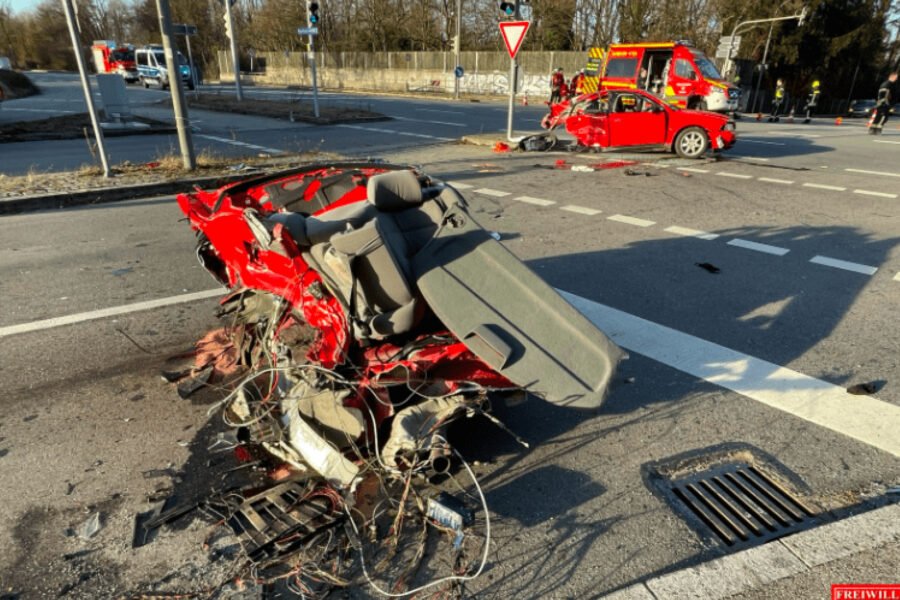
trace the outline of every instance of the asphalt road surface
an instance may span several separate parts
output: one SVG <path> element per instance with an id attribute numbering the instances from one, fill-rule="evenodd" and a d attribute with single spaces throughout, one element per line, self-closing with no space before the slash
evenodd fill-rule
<path id="1" fill-rule="evenodd" d="M 719 160 L 689 162 L 659 155 L 640 155 L 636 165 L 588 172 L 555 169 L 557 158 L 585 166 L 610 157 L 602 155 L 492 154 L 488 148 L 410 139 L 411 149 L 395 150 L 375 132 L 362 133 L 386 159 L 416 163 L 457 186 L 471 202 L 482 225 L 499 233 L 504 244 L 629 351 L 603 408 L 589 413 L 569 411 L 530 398 L 524 405 L 496 409 L 508 426 L 533 444 L 527 451 L 487 424 L 468 423 L 453 430 L 454 444 L 474 462 L 495 520 L 493 548 L 486 573 L 467 588 L 482 598 L 592 597 L 731 552 L 675 507 L 658 485 L 659 474 L 685 457 L 748 456 L 781 475 L 824 522 L 856 512 L 900 483 L 900 387 L 897 315 L 900 310 L 900 217 L 898 199 L 900 136 L 895 129 L 873 139 L 859 126 L 769 124 L 741 121 L 738 145 Z M 176 485 L 202 487 L 215 468 L 205 450 L 215 416 L 179 397 L 158 375 L 168 357 L 184 349 L 214 326 L 215 285 L 193 258 L 193 237 L 171 198 L 147 198 L 112 205 L 0 218 L 0 393 L 0 476 L 4 509 L 0 522 L 0 571 L 3 587 L 49 597 L 64 589 L 79 598 L 143 591 L 167 576 L 186 585 L 210 568 L 199 547 L 206 531 L 190 527 L 135 551 L 129 546 L 133 514 L 147 508 L 146 496 L 170 479 L 141 475 L 154 469 L 173 469 Z M 416 115 L 416 107 L 447 107 L 474 129 L 469 106 L 404 99 L 383 99 L 397 114 Z M 95 507 L 106 515 L 106 527 L 90 542 L 64 535 Z M 874 582 L 896 579 L 891 560 L 853 562 L 854 576 Z M 406 120 L 386 127 L 458 138 L 440 125 Z M 280 144 L 271 129 L 238 132 L 247 143 Z M 828 598 L 827 579 L 801 582 L 804 597 Z M 874 381 L 875 395 L 847 395 L 844 387 Z M 161 299 L 164 306 L 132 312 L 131 304 Z M 494 129 L 503 128 L 503 114 L 479 116 Z M 76 314 L 70 325 L 39 321 Z M 122 307 L 115 315 L 92 312 Z"/>

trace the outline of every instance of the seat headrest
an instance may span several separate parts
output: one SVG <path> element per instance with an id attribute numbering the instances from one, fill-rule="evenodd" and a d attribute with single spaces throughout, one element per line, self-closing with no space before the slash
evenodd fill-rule
<path id="1" fill-rule="evenodd" d="M 370 178 L 367 185 L 367 200 L 379 210 L 388 212 L 401 210 L 422 204 L 423 200 L 422 189 L 418 179 L 412 171 L 404 170 L 378 174 Z"/>

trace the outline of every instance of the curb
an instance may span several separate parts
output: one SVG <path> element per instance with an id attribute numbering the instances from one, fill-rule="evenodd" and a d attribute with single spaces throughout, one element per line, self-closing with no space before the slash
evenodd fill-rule
<path id="1" fill-rule="evenodd" d="M 887 506 L 788 536 L 760 546 L 711 560 L 700 565 L 661 575 L 602 596 L 605 600 L 659 600 L 667 598 L 695 598 L 714 599 L 725 598 L 812 570 L 819 566 L 891 543 L 900 542 L 900 503 Z"/>
<path id="2" fill-rule="evenodd" d="M 24 196 L 0 199 L 0 215 L 9 215 L 32 211 L 58 209 L 75 206 L 107 203 L 149 196 L 173 194 L 189 190 L 195 185 L 213 188 L 247 178 L 257 172 L 228 175 L 198 177 L 146 184 L 84 190 L 43 195 Z"/>

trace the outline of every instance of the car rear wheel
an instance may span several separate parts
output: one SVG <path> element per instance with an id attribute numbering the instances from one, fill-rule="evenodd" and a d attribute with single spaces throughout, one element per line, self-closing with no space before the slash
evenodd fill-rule
<path id="1" fill-rule="evenodd" d="M 709 140 L 705 132 L 700 127 L 690 127 L 681 131 L 677 136 L 674 144 L 676 153 L 683 158 L 700 158 L 707 150 L 709 146 Z"/>

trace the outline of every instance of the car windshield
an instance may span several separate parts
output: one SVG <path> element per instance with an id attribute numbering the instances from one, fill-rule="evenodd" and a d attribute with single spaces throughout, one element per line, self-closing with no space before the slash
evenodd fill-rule
<path id="1" fill-rule="evenodd" d="M 154 54 L 159 65 L 163 65 L 166 64 L 165 53 L 161 50 L 155 50 Z M 188 64 L 186 59 L 182 53 L 178 51 L 177 55 L 177 59 L 180 65 L 186 65 Z"/>
<path id="2" fill-rule="evenodd" d="M 134 61 L 134 54 L 132 51 L 124 50 L 118 50 L 114 52 L 113 51 L 112 56 L 113 60 L 118 61 Z"/>
<path id="3" fill-rule="evenodd" d="M 692 52 L 696 66 L 698 67 L 705 79 L 723 80 L 723 78 L 712 61 L 702 53 L 694 51 Z"/>

